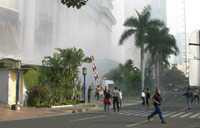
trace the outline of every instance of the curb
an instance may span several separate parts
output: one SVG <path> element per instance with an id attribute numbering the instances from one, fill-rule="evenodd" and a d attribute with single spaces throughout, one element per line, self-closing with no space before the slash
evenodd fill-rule
<path id="1" fill-rule="evenodd" d="M 99 110 L 103 109 L 102 105 L 101 107 L 100 104 L 89 104 L 91 105 L 95 105 L 95 107 L 93 108 L 87 108 L 87 106 L 90 106 L 87 104 L 80 104 L 75 106 L 74 106 L 70 108 L 71 107 L 63 108 L 38 108 L 38 109 L 46 111 L 51 111 L 55 113 L 50 113 L 43 115 L 39 115 L 27 117 L 12 118 L 4 119 L 0 120 L 0 122 L 13 121 L 29 119 L 33 119 L 47 117 L 60 116 L 64 115 L 75 114 L 82 113 L 94 110 Z M 130 103 L 123 105 L 124 107 L 133 105 L 137 105 L 140 103 L 135 102 L 134 103 Z M 76 107 L 80 107 L 78 106 L 82 107 L 86 107 L 85 108 L 73 108 Z"/>

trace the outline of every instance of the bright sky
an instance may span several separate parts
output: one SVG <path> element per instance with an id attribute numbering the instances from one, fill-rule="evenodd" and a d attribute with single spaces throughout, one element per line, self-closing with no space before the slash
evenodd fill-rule
<path id="1" fill-rule="evenodd" d="M 200 0 L 185 0 L 186 22 L 186 30 L 189 35 L 192 31 L 193 31 L 197 29 L 200 29 Z M 167 18 L 168 18 L 167 20 L 169 28 L 171 28 L 172 35 L 173 34 L 175 33 L 177 29 L 178 19 L 177 20 L 178 16 L 177 13 L 179 13 L 179 9 L 177 8 L 178 4 L 177 3 L 181 0 L 166 0 L 167 2 Z"/>

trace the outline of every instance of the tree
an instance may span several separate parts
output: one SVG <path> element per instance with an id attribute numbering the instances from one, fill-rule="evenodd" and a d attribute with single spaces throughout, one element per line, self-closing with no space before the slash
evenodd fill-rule
<path id="1" fill-rule="evenodd" d="M 79 9 L 83 6 L 86 5 L 86 4 L 88 0 L 61 0 L 61 3 L 67 6 L 68 8 L 73 7 L 74 8 L 75 6 L 78 10 Z"/>
<path id="2" fill-rule="evenodd" d="M 168 28 L 164 26 L 162 27 L 157 26 L 153 26 L 148 28 L 147 35 L 145 41 L 147 45 L 145 49 L 145 50 L 150 52 L 151 55 L 153 60 L 155 63 L 155 67 L 156 85 L 159 87 L 161 83 L 160 81 L 162 80 L 163 64 L 169 64 L 168 59 L 171 54 L 177 55 L 179 50 L 178 49 L 176 45 L 176 41 L 174 37 L 174 36 L 169 34 L 169 30 Z"/>
<path id="3" fill-rule="evenodd" d="M 137 95 L 140 89 L 140 81 L 141 83 L 140 74 L 141 74 L 140 70 L 136 67 L 135 68 L 132 60 L 127 60 L 125 64 L 118 64 L 120 65 L 116 68 L 110 71 L 106 74 L 105 75 L 106 78 L 114 81 L 116 86 L 118 86 L 118 88 L 121 88 L 125 96 L 133 96 L 133 94 L 135 94 Z M 121 86 L 123 81 L 123 87 L 122 89 Z M 127 90 L 129 91 L 124 91 Z"/>
<path id="4" fill-rule="evenodd" d="M 164 81 L 165 87 L 169 88 L 174 87 L 172 88 L 177 87 L 183 87 L 185 86 L 183 85 L 188 86 L 187 79 L 185 76 L 185 74 L 181 71 L 177 69 L 178 68 L 174 66 L 170 69 L 167 69 L 164 74 Z"/>
<path id="5" fill-rule="evenodd" d="M 140 52 L 141 58 L 141 90 L 145 89 L 144 88 L 144 56 L 145 52 L 144 49 L 145 37 L 147 34 L 147 29 L 153 25 L 161 26 L 164 24 L 158 20 L 150 20 L 150 14 L 151 16 L 150 10 L 151 10 L 150 6 L 148 6 L 143 9 L 142 13 L 139 13 L 136 9 L 137 17 L 138 18 L 132 17 L 128 18 L 125 22 L 124 25 L 125 27 L 129 27 L 129 29 L 125 30 L 121 36 L 119 43 L 121 46 L 124 42 L 124 41 L 134 34 L 135 38 L 135 45 L 141 49 L 141 54 Z"/>

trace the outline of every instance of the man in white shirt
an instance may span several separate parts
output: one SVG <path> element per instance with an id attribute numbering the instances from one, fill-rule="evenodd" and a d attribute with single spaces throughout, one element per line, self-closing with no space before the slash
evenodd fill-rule
<path id="1" fill-rule="evenodd" d="M 145 93 L 143 89 L 141 95 L 142 101 L 142 105 L 145 106 Z"/>
<path id="2" fill-rule="evenodd" d="M 115 103 L 117 105 L 118 113 L 119 111 L 119 90 L 118 92 L 117 87 L 114 87 L 113 94 L 113 108 L 115 113 Z"/>

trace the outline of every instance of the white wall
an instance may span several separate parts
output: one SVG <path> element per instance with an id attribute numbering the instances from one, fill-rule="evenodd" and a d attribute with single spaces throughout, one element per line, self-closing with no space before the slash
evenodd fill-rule
<path id="1" fill-rule="evenodd" d="M 6 103 L 7 105 L 8 101 L 8 81 L 9 73 L 8 69 L 0 69 L 0 103 Z"/>

